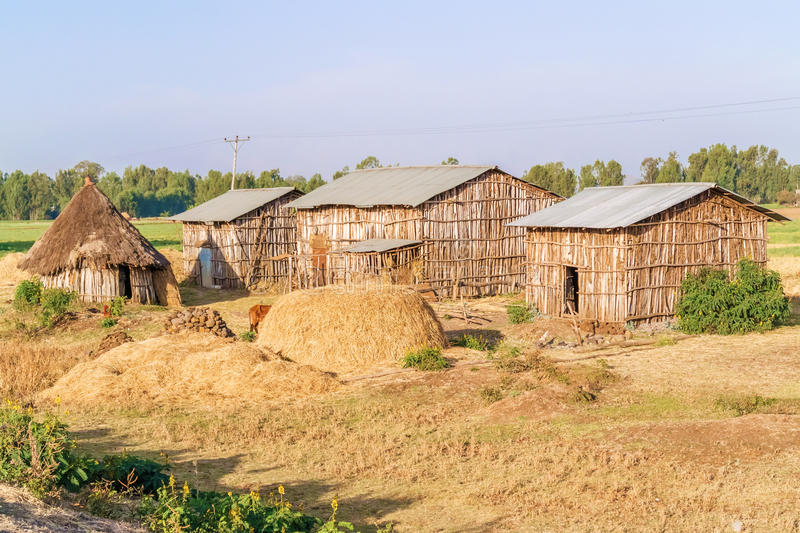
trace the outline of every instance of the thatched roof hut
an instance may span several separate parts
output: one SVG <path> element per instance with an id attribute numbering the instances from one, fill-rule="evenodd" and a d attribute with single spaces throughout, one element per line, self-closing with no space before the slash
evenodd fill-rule
<path id="1" fill-rule="evenodd" d="M 577 315 L 578 318 L 620 332 L 625 324 L 665 319 L 673 315 L 682 282 L 686 275 L 703 267 L 730 268 L 743 258 L 748 257 L 761 265 L 767 262 L 767 222 L 788 220 L 784 216 L 712 183 L 675 183 L 594 188 L 586 189 L 569 199 L 515 221 L 511 226 L 526 228 L 527 277 L 526 282 L 526 299 L 544 314 L 558 316 Z"/>
<path id="2" fill-rule="evenodd" d="M 170 263 L 129 221 L 124 218 L 111 202 L 89 179 L 74 196 L 49 228 L 32 247 L 19 264 L 19 268 L 40 276 L 45 287 L 54 287 L 76 291 L 82 301 L 105 301 L 118 296 L 127 296 L 132 302 L 168 305 L 180 304 L 180 297 Z"/>

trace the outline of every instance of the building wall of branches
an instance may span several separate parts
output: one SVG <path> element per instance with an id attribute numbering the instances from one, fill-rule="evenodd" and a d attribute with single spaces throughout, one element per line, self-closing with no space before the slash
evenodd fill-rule
<path id="1" fill-rule="evenodd" d="M 124 275 L 118 267 L 100 268 L 83 268 L 63 270 L 54 275 L 42 276 L 41 280 L 44 288 L 58 288 L 76 292 L 80 300 L 84 302 L 107 302 L 116 297 L 125 296 L 124 277 L 128 276 L 131 291 L 130 300 L 135 303 L 168 305 L 166 301 L 159 301 L 153 277 L 153 269 L 147 268 L 139 268 L 131 266 Z"/>
<path id="2" fill-rule="evenodd" d="M 216 222 L 210 223 L 184 222 L 182 239 L 185 271 L 189 282 L 200 284 L 201 275 L 200 250 L 208 247 L 211 252 L 211 282 L 224 288 L 246 288 L 269 287 L 286 283 L 289 277 L 290 263 L 288 257 L 296 253 L 296 224 L 292 210 L 282 208 L 288 202 L 300 196 L 299 191 L 286 195 L 230 222 Z"/>
<path id="3" fill-rule="evenodd" d="M 673 315 L 682 282 L 688 273 L 695 273 L 704 267 L 722 268 L 732 271 L 738 261 L 747 257 L 763 265 L 767 260 L 767 217 L 732 200 L 715 191 L 711 190 L 628 228 L 627 288 L 628 312 L 627 320 L 638 321 L 660 320 Z"/>
<path id="4" fill-rule="evenodd" d="M 363 208 L 344 206 L 323 206 L 312 209 L 300 209 L 297 213 L 298 235 L 298 275 L 311 279 L 319 279 L 322 273 L 320 256 L 327 251 L 335 251 L 359 241 L 373 238 L 422 240 L 425 244 L 423 252 L 423 279 L 441 296 L 481 296 L 523 289 L 524 283 L 524 229 L 505 226 L 509 222 L 555 203 L 560 197 L 501 172 L 493 170 L 435 197 L 418 207 L 386 206 Z"/>
<path id="5" fill-rule="evenodd" d="M 714 191 L 707 192 L 627 228 L 608 230 L 565 228 L 532 228 L 527 231 L 527 260 L 526 299 L 546 315 L 567 316 L 565 286 L 566 267 L 578 267 L 578 318 L 620 324 L 662 320 L 673 315 L 681 284 L 688 273 L 695 273 L 705 267 L 731 269 L 741 259 L 747 257 L 761 264 L 766 264 L 766 217 Z"/>

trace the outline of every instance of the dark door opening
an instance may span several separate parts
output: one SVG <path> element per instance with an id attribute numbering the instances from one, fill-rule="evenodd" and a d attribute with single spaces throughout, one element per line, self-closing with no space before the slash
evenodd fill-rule
<path id="1" fill-rule="evenodd" d="M 132 292 L 130 276 L 130 268 L 126 265 L 124 265 L 119 268 L 120 295 L 125 297 L 130 300 L 132 296 Z"/>
<path id="2" fill-rule="evenodd" d="M 578 271 L 577 267 L 567 266 L 565 268 L 565 302 L 566 312 L 572 314 L 577 314 L 578 312 L 579 299 L 578 290 L 579 286 L 578 277 Z"/>

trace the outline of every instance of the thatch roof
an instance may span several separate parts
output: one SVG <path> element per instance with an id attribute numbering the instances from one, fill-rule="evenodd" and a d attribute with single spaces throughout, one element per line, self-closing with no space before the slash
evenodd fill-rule
<path id="1" fill-rule="evenodd" d="M 142 268 L 150 267 L 160 269 L 169 268 L 169 262 L 129 221 L 125 219 L 106 196 L 93 184 L 87 183 L 74 196 L 53 223 L 32 247 L 19 264 L 19 268 L 42 276 L 51 275 L 67 269 L 87 268 L 102 269 L 120 265 Z"/>

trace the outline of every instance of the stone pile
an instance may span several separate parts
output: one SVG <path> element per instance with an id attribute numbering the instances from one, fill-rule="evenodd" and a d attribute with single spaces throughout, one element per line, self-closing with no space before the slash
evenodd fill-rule
<path id="1" fill-rule="evenodd" d="M 165 330 L 169 333 L 177 333 L 181 331 L 185 331 L 208 332 L 220 337 L 234 337 L 233 333 L 228 327 L 217 311 L 207 307 L 196 307 L 192 308 L 180 309 L 169 314 L 164 323 Z"/>

